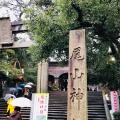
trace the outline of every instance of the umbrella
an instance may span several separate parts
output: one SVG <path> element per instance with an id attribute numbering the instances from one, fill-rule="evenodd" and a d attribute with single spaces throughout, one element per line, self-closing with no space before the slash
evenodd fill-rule
<path id="1" fill-rule="evenodd" d="M 31 82 L 28 82 L 27 85 L 35 85 Z"/>
<path id="2" fill-rule="evenodd" d="M 27 85 L 23 86 L 25 87 L 30 88 L 33 86 Z"/>
<path id="3" fill-rule="evenodd" d="M 11 98 L 12 95 L 14 99 L 16 98 L 15 95 L 11 94 L 6 94 L 4 98 L 5 102 L 6 101 Z"/>
<path id="4" fill-rule="evenodd" d="M 27 84 L 21 84 L 18 86 L 23 87 Z"/>
<path id="5" fill-rule="evenodd" d="M 17 91 L 17 89 L 13 87 L 9 88 L 10 93 L 11 92 L 13 92 Z"/>
<path id="6" fill-rule="evenodd" d="M 32 103 L 32 101 L 27 98 L 23 97 L 20 97 L 15 99 L 11 102 L 10 103 L 11 105 L 21 107 L 31 107 Z"/>
<path id="7" fill-rule="evenodd" d="M 16 87 L 17 90 L 22 90 L 22 88 L 20 87 Z"/>

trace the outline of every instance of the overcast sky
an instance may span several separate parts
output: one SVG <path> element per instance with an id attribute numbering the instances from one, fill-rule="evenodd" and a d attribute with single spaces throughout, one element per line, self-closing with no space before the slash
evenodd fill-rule
<path id="1" fill-rule="evenodd" d="M 9 15 L 11 22 L 16 20 L 16 18 L 14 14 L 13 15 L 13 11 L 10 10 L 5 8 L 6 7 L 2 7 L 1 9 L 0 7 L 0 18 L 3 17 L 8 17 Z M 27 33 L 21 33 L 17 34 L 17 36 L 19 39 L 20 40 L 30 40 L 30 39 Z M 29 0 L 25 0 L 23 1 L 27 1 Z M 2 0 L 0 0 L 0 1 L 1 1 Z"/>
<path id="2" fill-rule="evenodd" d="M 6 7 L 2 7 L 1 9 L 0 7 L 0 18 L 3 17 L 10 17 L 11 22 L 16 20 L 16 18 L 14 14 L 13 15 L 13 11 L 10 10 L 5 8 Z M 30 39 L 27 33 L 21 33 L 23 34 L 19 33 L 21 34 L 17 34 L 17 36 L 19 39 L 20 40 L 30 40 Z M 25 2 L 29 2 L 29 0 L 22 0 Z M 10 1 L 8 0 L 0 0 L 0 2 L 3 1 Z M 14 2 L 15 0 L 12 1 Z"/>
<path id="3" fill-rule="evenodd" d="M 1 8 L 0 11 L 0 17 L 8 17 L 9 16 L 12 22 L 13 21 L 15 20 L 15 17 L 12 11 L 8 10 L 5 8 Z"/>
<path id="4" fill-rule="evenodd" d="M 0 7 L 0 17 L 8 17 L 9 16 L 11 20 L 12 21 L 16 20 L 15 15 L 14 16 L 13 11 L 10 10 L 5 8 L 6 7 L 2 7 L 1 9 Z M 25 2 L 23 3 L 27 3 L 31 0 L 21 0 Z M 3 2 L 8 1 L 10 0 L 8 0 L 0 0 L 1 1 L 5 1 Z M 15 0 L 12 1 L 14 2 Z"/>

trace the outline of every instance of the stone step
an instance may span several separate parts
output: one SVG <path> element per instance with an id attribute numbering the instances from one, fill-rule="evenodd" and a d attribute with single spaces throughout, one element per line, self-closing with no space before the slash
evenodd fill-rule
<path id="1" fill-rule="evenodd" d="M 52 91 L 51 93 L 50 91 L 49 101 L 48 116 L 48 120 L 67 120 L 67 92 L 65 91 Z M 106 120 L 106 116 L 103 102 L 102 93 L 103 92 L 94 92 L 90 91 L 89 93 L 88 91 L 88 120 Z M 6 116 L 6 111 L 7 105 L 5 101 L 1 101 L 0 99 L 0 120 L 8 120 L 8 118 Z M 21 111 L 23 120 L 30 120 L 30 108 L 22 108 Z"/>

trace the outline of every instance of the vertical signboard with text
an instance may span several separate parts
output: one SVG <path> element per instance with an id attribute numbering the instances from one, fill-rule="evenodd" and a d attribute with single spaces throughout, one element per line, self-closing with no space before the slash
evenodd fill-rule
<path id="1" fill-rule="evenodd" d="M 111 98 L 111 103 L 112 111 L 115 112 L 119 111 L 119 102 L 118 93 L 116 91 L 112 91 L 110 92 Z"/>
<path id="2" fill-rule="evenodd" d="M 85 29 L 80 29 L 82 30 L 72 30 L 70 31 L 69 40 L 69 64 L 68 69 L 69 67 L 68 78 L 68 98 L 67 115 L 67 120 L 86 120 L 88 119 L 88 115 L 87 98 L 87 75 L 86 52 L 86 48 L 85 33 Z"/>
<path id="3" fill-rule="evenodd" d="M 32 96 L 32 104 L 30 116 L 30 120 L 47 120 L 48 114 L 48 105 L 49 97 L 49 93 L 33 93 Z"/>

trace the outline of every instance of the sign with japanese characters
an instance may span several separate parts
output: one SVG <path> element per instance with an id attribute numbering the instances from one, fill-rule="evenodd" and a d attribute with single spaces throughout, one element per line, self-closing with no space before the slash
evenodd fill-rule
<path id="1" fill-rule="evenodd" d="M 86 120 L 88 119 L 87 114 L 87 108 L 88 110 L 87 103 L 87 75 L 86 68 L 87 70 L 86 59 L 86 49 L 85 34 L 85 30 L 83 29 L 81 30 L 74 30 L 70 31 L 69 40 L 69 65 L 68 82 L 68 105 L 67 116 L 67 120 Z"/>
<path id="2" fill-rule="evenodd" d="M 111 96 L 110 94 L 111 98 L 111 103 L 112 111 L 115 112 L 119 111 L 119 100 L 117 91 L 112 91 L 110 92 Z"/>
<path id="3" fill-rule="evenodd" d="M 48 114 L 48 105 L 49 97 L 49 93 L 33 93 L 32 96 L 32 105 L 30 115 L 30 120 L 47 120 Z"/>
<path id="4" fill-rule="evenodd" d="M 9 44 L 13 43 L 12 36 L 11 23 L 9 18 L 0 18 L 0 44 Z"/>

